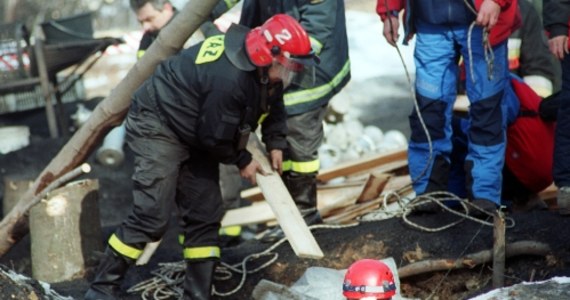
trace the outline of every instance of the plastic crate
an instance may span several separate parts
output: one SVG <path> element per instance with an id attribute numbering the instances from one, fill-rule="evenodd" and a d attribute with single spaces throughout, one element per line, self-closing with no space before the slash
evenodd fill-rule
<path id="1" fill-rule="evenodd" d="M 30 110 L 36 108 L 45 107 L 45 102 L 43 99 L 41 85 L 37 85 L 29 90 L 7 94 L 0 95 L 0 114 Z M 71 88 L 67 89 L 66 85 L 61 87 L 63 90 L 68 89 L 62 96 L 62 102 L 65 103 L 74 102 L 80 100 L 85 99 L 86 95 L 84 84 L 82 79 L 78 79 Z"/>
<path id="2" fill-rule="evenodd" d="M 11 23 L 7 24 L 0 24 L 0 82 L 7 82 L 30 78 L 30 59 L 29 34 L 24 24 L 20 23 Z"/>
<path id="3" fill-rule="evenodd" d="M 41 24 L 44 33 L 46 44 L 53 44 L 89 40 L 93 39 L 94 32 L 92 22 L 92 13 L 84 13 L 69 17 L 48 21 Z"/>

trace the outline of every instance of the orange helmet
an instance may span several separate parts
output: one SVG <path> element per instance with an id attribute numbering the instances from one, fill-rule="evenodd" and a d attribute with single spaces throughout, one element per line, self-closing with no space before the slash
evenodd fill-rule
<path id="1" fill-rule="evenodd" d="M 266 67 L 271 65 L 274 58 L 282 65 L 294 71 L 300 71 L 304 65 L 314 65 L 318 63 L 318 58 L 312 50 L 309 38 L 306 32 L 296 19 L 286 14 L 277 14 L 270 18 L 262 25 L 253 29 L 247 34 L 245 43 L 247 52 L 251 61 L 255 66 L 262 67 Z"/>
<path id="2" fill-rule="evenodd" d="M 373 297 L 376 299 L 389 299 L 396 294 L 396 287 L 393 274 L 389 267 L 384 263 L 378 260 L 368 259 L 363 259 L 355 262 L 349 267 L 345 275 L 343 286 L 343 295 L 350 299 L 360 299 L 368 297 Z"/>

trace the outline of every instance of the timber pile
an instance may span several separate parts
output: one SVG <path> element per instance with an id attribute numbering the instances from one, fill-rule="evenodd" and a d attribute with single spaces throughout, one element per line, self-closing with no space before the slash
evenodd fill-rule
<path id="1" fill-rule="evenodd" d="M 351 223 L 356 218 L 381 207 L 383 203 L 384 196 L 392 192 L 397 192 L 402 196 L 409 195 L 412 191 L 409 187 L 411 182 L 407 169 L 407 149 L 399 149 L 389 152 L 368 156 L 355 161 L 347 162 L 325 170 L 321 171 L 318 177 L 320 183 L 317 190 L 318 208 L 326 224 L 342 224 Z M 221 226 L 246 225 L 265 223 L 275 223 L 275 216 L 269 205 L 264 198 L 259 188 L 255 187 L 242 192 L 240 197 L 252 201 L 252 205 L 227 211 Z M 392 202 L 397 199 L 388 197 L 388 202 Z M 340 177 L 342 182 L 336 183 Z"/>
<path id="2" fill-rule="evenodd" d="M 320 183 L 317 190 L 318 208 L 326 224 L 344 224 L 351 223 L 360 217 L 382 207 L 385 197 L 388 204 L 397 201 L 394 192 L 401 197 L 411 196 L 413 192 L 411 188 L 411 179 L 408 173 L 407 150 L 403 148 L 384 153 L 371 155 L 357 160 L 343 163 L 334 167 L 321 171 L 318 177 Z M 248 225 L 265 223 L 272 225 L 276 223 L 275 215 L 264 198 L 260 188 L 254 187 L 241 192 L 241 197 L 252 202 L 252 205 L 227 211 L 221 226 Z M 539 194 L 539 197 L 547 203 L 550 209 L 556 209 L 556 186 L 552 185 Z M 337 182 L 342 178 L 341 183 Z"/>

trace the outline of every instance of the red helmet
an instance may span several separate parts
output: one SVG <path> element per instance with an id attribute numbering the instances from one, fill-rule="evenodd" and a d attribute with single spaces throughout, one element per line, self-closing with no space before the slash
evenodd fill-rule
<path id="1" fill-rule="evenodd" d="M 309 38 L 306 32 L 296 19 L 286 14 L 277 14 L 270 18 L 261 26 L 254 28 L 247 34 L 245 43 L 247 52 L 250 59 L 253 64 L 259 67 L 266 67 L 271 65 L 274 58 L 283 65 L 287 67 L 302 69 L 302 65 L 314 65 L 318 63 L 318 59 L 312 50 Z"/>
<path id="2" fill-rule="evenodd" d="M 377 299 L 389 299 L 396 294 L 396 287 L 393 274 L 389 267 L 384 263 L 378 260 L 368 259 L 363 259 L 355 262 L 349 267 L 345 275 L 343 286 L 343 295 L 350 299 L 359 299 L 367 297 L 374 297 Z"/>

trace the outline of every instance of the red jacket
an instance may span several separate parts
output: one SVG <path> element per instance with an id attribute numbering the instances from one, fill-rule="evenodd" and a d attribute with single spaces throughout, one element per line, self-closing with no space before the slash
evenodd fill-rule
<path id="1" fill-rule="evenodd" d="M 497 23 L 491 30 L 489 39 L 492 45 L 495 45 L 506 40 L 510 35 L 513 32 L 521 26 L 521 18 L 517 3 L 519 0 L 492 0 L 501 6 L 501 12 Z M 388 11 L 400 11 L 405 8 L 407 0 L 377 0 L 377 5 L 376 10 L 383 21 L 385 19 Z M 406 32 L 404 42 L 405 44 L 413 37 L 414 32 L 410 25 L 405 22 Z M 475 9 L 478 11 L 484 0 L 475 0 Z M 413 1 L 422 1 L 420 0 L 410 0 Z M 404 15 L 404 20 L 407 18 Z"/>
<path id="2" fill-rule="evenodd" d="M 513 77 L 511 81 L 512 86 L 519 100 L 520 106 L 520 112 L 518 118 L 507 128 L 507 143 L 505 155 L 505 164 L 516 178 L 530 191 L 537 193 L 549 186 L 553 181 L 552 173 L 554 142 L 555 123 L 542 120 L 538 113 L 540 103 L 542 99 L 525 83 Z"/>

